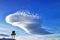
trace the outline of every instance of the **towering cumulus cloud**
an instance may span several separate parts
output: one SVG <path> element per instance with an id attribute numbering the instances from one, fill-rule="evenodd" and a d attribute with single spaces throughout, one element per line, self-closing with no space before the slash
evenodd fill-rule
<path id="1" fill-rule="evenodd" d="M 41 21 L 39 16 L 37 15 L 35 15 L 29 12 L 22 11 L 18 11 L 18 12 L 11 14 L 6 17 L 6 22 L 13 25 L 21 28 L 25 31 L 30 34 L 52 34 L 48 32 L 44 29 L 42 28 L 41 27 Z"/>

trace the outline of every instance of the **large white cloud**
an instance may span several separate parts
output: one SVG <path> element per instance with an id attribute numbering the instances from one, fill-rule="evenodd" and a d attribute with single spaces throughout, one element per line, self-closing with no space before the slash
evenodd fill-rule
<path id="1" fill-rule="evenodd" d="M 42 25 L 40 17 L 37 15 L 33 15 L 35 14 L 25 11 L 27 12 L 23 11 L 18 11 L 15 13 L 11 14 L 6 17 L 6 22 L 13 25 L 21 28 L 28 33 L 35 34 L 52 34 L 48 32 L 44 29 L 42 28 L 41 27 L 41 23 Z"/>

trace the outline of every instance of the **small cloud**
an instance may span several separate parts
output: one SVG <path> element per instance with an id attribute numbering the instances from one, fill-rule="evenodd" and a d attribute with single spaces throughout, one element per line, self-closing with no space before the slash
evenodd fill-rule
<path id="1" fill-rule="evenodd" d="M 40 16 L 34 14 L 26 11 L 27 12 L 23 11 L 18 11 L 15 13 L 11 14 L 6 17 L 6 22 L 13 25 L 23 29 L 25 31 L 30 34 L 51 34 L 51 33 L 42 28 L 41 23 L 42 25 Z"/>

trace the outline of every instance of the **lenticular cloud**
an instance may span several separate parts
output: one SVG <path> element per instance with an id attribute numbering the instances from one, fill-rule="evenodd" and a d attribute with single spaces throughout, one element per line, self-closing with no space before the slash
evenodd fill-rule
<path id="1" fill-rule="evenodd" d="M 23 29 L 25 31 L 30 34 L 52 34 L 48 32 L 44 29 L 42 28 L 41 27 L 41 23 L 42 25 L 40 17 L 38 15 L 34 15 L 33 13 L 22 11 L 18 11 L 18 12 L 11 14 L 6 17 L 6 22 L 13 25 Z"/>

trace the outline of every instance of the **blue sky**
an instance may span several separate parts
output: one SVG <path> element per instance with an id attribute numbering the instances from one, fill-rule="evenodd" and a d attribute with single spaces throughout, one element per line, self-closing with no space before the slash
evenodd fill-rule
<path id="1" fill-rule="evenodd" d="M 11 29 L 17 30 L 16 31 L 19 36 L 20 34 L 23 35 L 27 35 L 27 33 L 18 27 L 15 27 L 7 23 L 6 22 L 5 20 L 6 16 L 14 13 L 20 10 L 24 10 L 29 11 L 32 13 L 36 13 L 37 14 L 41 17 L 42 23 L 42 28 L 43 28 L 52 33 L 58 33 L 56 34 L 60 33 L 60 0 L 0 0 L 0 27 L 2 27 L 2 26 L 9 29 L 10 27 L 10 31 Z M 9 31 L 2 31 L 4 32 L 10 33 L 11 31 L 9 32 Z"/>

